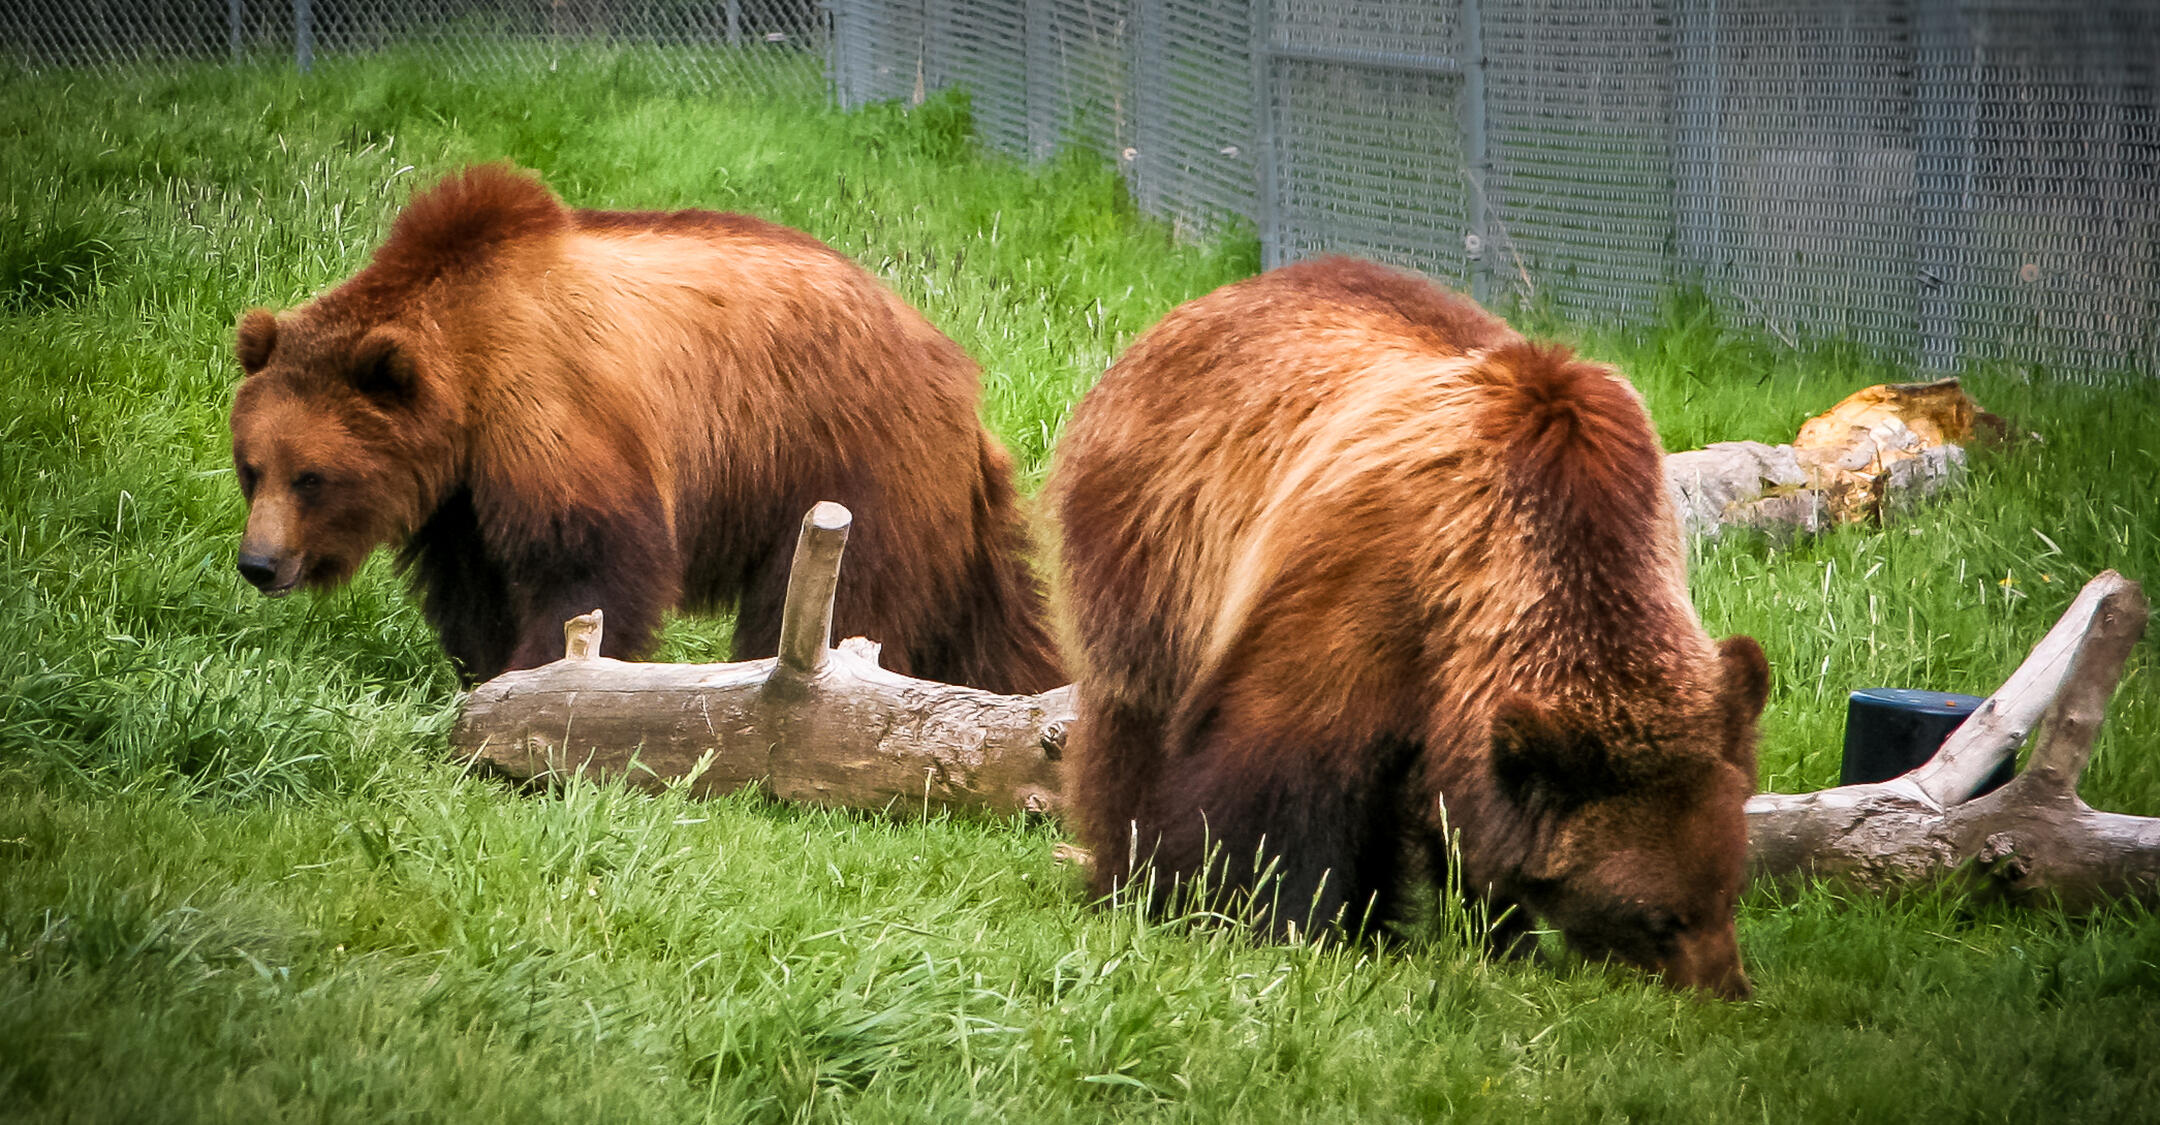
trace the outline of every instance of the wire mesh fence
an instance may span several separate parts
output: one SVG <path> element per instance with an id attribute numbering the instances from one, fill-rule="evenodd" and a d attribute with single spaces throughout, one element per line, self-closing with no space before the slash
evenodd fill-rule
<path id="1" fill-rule="evenodd" d="M 1491 299 L 1537 302 L 1583 316 L 1642 317 L 1671 291 L 1693 287 L 1784 338 L 1853 338 L 1933 371 L 1999 359 L 2080 377 L 2160 370 L 2160 5 L 2138 0 L 664 0 L 0 0 L 0 46 L 39 64 L 108 64 L 146 57 L 363 51 L 396 42 L 462 62 L 534 60 L 583 43 L 635 44 L 676 51 L 685 85 L 832 93 L 844 106 L 966 87 L 984 142 L 1032 158 L 1074 145 L 1118 161 L 1142 206 L 1193 233 L 1250 222 L 1270 263 L 1346 251 L 1413 266 Z"/>
<path id="2" fill-rule="evenodd" d="M 919 38 L 885 41 L 882 67 L 915 83 L 859 92 L 846 57 L 834 64 L 844 102 L 964 84 L 983 122 L 1030 121 L 1030 130 L 986 128 L 986 139 L 1016 153 L 1078 143 L 1121 159 L 1142 205 L 1191 229 L 1238 217 L 1255 223 L 1270 264 L 1322 252 L 1352 252 L 1416 267 L 1487 297 L 1538 302 L 1579 314 L 1640 318 L 1672 291 L 1695 287 L 1784 338 L 1853 338 L 1934 371 L 1998 359 L 2083 377 L 2160 369 L 2160 5 L 2082 0 L 973 0 L 961 24 L 922 23 Z M 835 29 L 943 7 L 931 0 L 836 0 Z"/>
<path id="3" fill-rule="evenodd" d="M 565 51 L 594 46 L 642 47 L 664 55 L 687 90 L 709 90 L 723 83 L 779 95 L 819 95 L 827 85 L 824 65 L 829 23 L 817 0 L 0 0 L 0 49 L 36 66 L 104 67 L 158 59 L 238 59 L 281 53 L 305 70 L 317 57 L 370 52 L 392 47 L 454 67 L 549 65 Z"/>

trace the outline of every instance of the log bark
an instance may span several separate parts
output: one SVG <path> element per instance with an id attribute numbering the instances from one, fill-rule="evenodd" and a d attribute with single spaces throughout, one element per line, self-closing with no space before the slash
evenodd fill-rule
<path id="1" fill-rule="evenodd" d="M 877 646 L 860 638 L 830 647 L 832 597 L 849 522 L 845 508 L 823 503 L 806 517 L 791 579 L 778 658 L 725 664 L 634 664 L 597 656 L 602 616 L 596 611 L 567 623 L 565 660 L 491 679 L 469 695 L 452 735 L 452 746 L 483 768 L 520 782 L 546 783 L 574 775 L 621 776 L 648 789 L 683 783 L 701 797 L 755 786 L 783 800 L 910 813 L 942 809 L 1057 815 L 1062 807 L 1059 772 L 1065 732 L 1074 715 L 1072 687 L 1021 698 L 913 679 L 877 666 Z M 2096 811 L 2075 793 L 2109 700 L 2150 613 L 2138 585 L 2110 570 L 2094 578 L 2023 664 L 1922 767 L 1890 781 L 1798 794 L 1761 794 L 1748 802 L 1751 873 L 1760 878 L 1827 877 L 1885 891 L 1951 877 L 1967 877 L 2015 899 L 2056 901 L 2076 910 L 2127 897 L 2160 906 L 2160 820 Z M 1986 797 L 1971 794 L 2036 730 L 2041 732 L 2024 773 Z M 1080 849 L 1063 849 L 1065 859 L 1087 862 Z"/>
<path id="2" fill-rule="evenodd" d="M 620 776 L 649 789 L 680 782 L 702 797 L 756 785 L 780 799 L 826 805 L 915 812 L 943 808 L 1055 814 L 1059 809 L 1058 759 L 1073 710 L 1069 687 L 1023 698 L 913 679 L 877 666 L 877 646 L 860 638 L 829 647 L 832 598 L 850 517 L 840 505 L 822 503 L 806 517 L 790 582 L 778 658 L 706 665 L 630 663 L 597 656 L 598 611 L 571 621 L 565 660 L 491 679 L 471 692 L 450 738 L 454 748 L 477 765 L 513 781 L 546 783 L 573 775 Z"/>

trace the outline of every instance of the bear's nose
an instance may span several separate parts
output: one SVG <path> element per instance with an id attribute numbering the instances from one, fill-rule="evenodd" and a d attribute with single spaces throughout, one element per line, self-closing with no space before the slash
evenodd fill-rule
<path id="1" fill-rule="evenodd" d="M 268 555 L 243 553 L 238 556 L 237 567 L 242 577 L 259 589 L 266 588 L 274 582 L 277 576 L 277 565 L 275 559 Z"/>
<path id="2" fill-rule="evenodd" d="M 1754 993 L 1752 983 L 1745 973 L 1736 968 L 1732 972 L 1711 987 L 1711 991 L 1721 999 L 1736 1001 L 1745 1001 L 1751 999 Z"/>

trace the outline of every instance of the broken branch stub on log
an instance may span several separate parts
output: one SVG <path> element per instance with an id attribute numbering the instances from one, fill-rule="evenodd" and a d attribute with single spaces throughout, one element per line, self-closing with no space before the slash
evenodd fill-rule
<path id="1" fill-rule="evenodd" d="M 860 637 L 829 647 L 833 597 L 850 518 L 842 506 L 823 502 L 806 516 L 785 602 L 779 656 L 762 660 L 702 665 L 629 663 L 598 656 L 598 612 L 572 620 L 565 659 L 534 669 L 510 672 L 482 684 L 468 698 L 450 739 L 454 749 L 499 775 L 518 781 L 551 781 L 582 773 L 597 777 L 624 776 L 647 789 L 687 780 L 692 794 L 709 797 L 756 785 L 781 799 L 855 808 L 918 811 L 941 808 L 1054 813 L 1058 807 L 1057 760 L 1073 709 L 1069 687 L 1022 698 L 914 679 L 877 666 L 878 646 Z"/>
<path id="2" fill-rule="evenodd" d="M 831 643 L 831 623 L 840 565 L 851 523 L 851 513 L 841 504 L 826 501 L 817 503 L 805 517 L 792 563 L 783 612 L 778 660 L 779 669 L 798 677 L 813 676 L 824 666 Z"/>

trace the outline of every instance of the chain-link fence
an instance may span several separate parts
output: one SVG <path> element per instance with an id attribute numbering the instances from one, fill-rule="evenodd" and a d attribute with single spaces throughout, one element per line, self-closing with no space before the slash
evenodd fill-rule
<path id="1" fill-rule="evenodd" d="M 372 51 L 392 46 L 457 67 L 549 65 L 565 50 L 597 45 L 642 47 L 662 55 L 689 90 L 707 90 L 723 83 L 779 95 L 818 95 L 828 83 L 822 63 L 828 44 L 828 21 L 818 0 L 0 0 L 0 48 L 39 66 L 104 66 L 167 58 L 218 59 L 284 54 L 305 70 L 316 57 Z"/>
<path id="2" fill-rule="evenodd" d="M 1019 153 L 1078 143 L 1121 159 L 1142 204 L 1191 227 L 1240 216 L 1256 224 L 1270 263 L 1338 250 L 1414 266 L 1490 297 L 1529 299 L 1581 314 L 1640 318 L 1673 289 L 1699 286 L 1739 315 L 1786 338 L 1854 338 L 1936 371 L 1998 358 L 2077 375 L 2160 370 L 2160 4 L 2089 0 L 894 0 L 833 0 L 836 90 L 847 104 L 965 84 L 988 141 Z"/>
<path id="3" fill-rule="evenodd" d="M 466 61 L 536 59 L 579 43 L 634 43 L 676 52 L 685 82 L 801 92 L 828 84 L 842 104 L 921 97 L 952 84 L 967 87 L 985 141 L 1036 158 L 1075 144 L 1118 160 L 1143 207 L 1195 232 L 1234 218 L 1255 225 L 1270 263 L 1338 250 L 1414 266 L 1492 299 L 1538 301 L 1575 314 L 1640 318 L 1671 290 L 1698 286 L 1737 314 L 1786 338 L 1851 337 L 1935 371 L 1998 358 L 2081 376 L 2160 368 L 2160 4 L 2142 0 L 672 0 L 0 0 L 0 45 L 39 63 L 107 63 L 149 56 L 356 51 L 398 42 Z"/>

